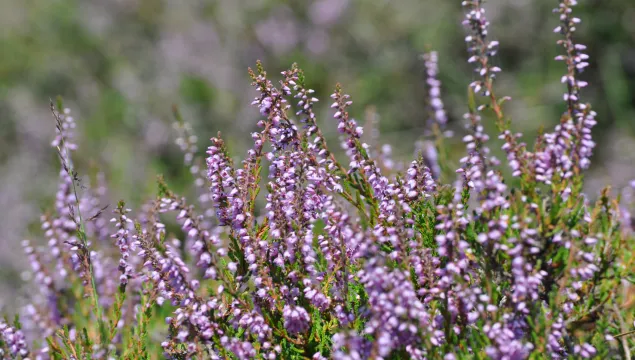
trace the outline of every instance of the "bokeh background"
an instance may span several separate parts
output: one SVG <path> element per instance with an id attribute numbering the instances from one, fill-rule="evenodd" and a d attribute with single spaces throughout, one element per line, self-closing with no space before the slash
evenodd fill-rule
<path id="1" fill-rule="evenodd" d="M 202 153 L 209 138 L 221 129 L 235 154 L 241 154 L 250 141 L 248 133 L 254 129 L 259 112 L 249 105 L 255 94 L 245 70 L 260 58 L 273 77 L 296 61 L 305 71 L 309 85 L 316 90 L 318 97 L 325 101 L 338 81 L 354 99 L 353 113 L 362 123 L 371 115 L 379 119 L 380 141 L 391 144 L 395 159 L 406 159 L 414 154 L 414 143 L 426 133 L 422 52 L 433 49 L 439 52 L 443 96 L 450 120 L 449 128 L 460 137 L 468 83 L 475 78 L 466 60 L 460 0 L 11 0 L 0 0 L 0 306 L 15 303 L 26 263 L 19 241 L 27 237 L 38 241 L 39 214 L 53 205 L 59 162 L 50 144 L 55 124 L 49 110 L 49 99 L 61 95 L 77 120 L 77 170 L 88 179 L 98 171 L 105 173 L 113 203 L 124 198 L 133 208 L 155 191 L 155 175 L 161 172 L 175 189 L 185 189 L 192 179 L 182 162 L 182 155 L 174 142 L 172 104 L 178 105 L 185 119 L 193 125 Z M 598 113 L 599 123 L 594 131 L 598 143 L 586 191 L 593 197 L 605 183 L 619 188 L 635 177 L 635 3 L 631 0 L 582 0 L 575 13 L 583 20 L 575 39 L 588 46 L 592 64 L 584 76 L 591 86 L 582 94 Z M 497 82 L 498 94 L 513 96 L 506 109 L 515 130 L 522 131 L 529 145 L 540 127 L 553 127 L 563 110 L 561 77 L 565 65 L 552 60 L 560 49 L 555 45 L 557 18 L 551 11 L 557 0 L 489 0 L 485 8 L 492 25 L 490 34 L 502 44 L 496 61 L 503 71 Z M 336 124 L 325 107 L 319 120 L 329 137 L 336 137 Z M 458 156 L 462 148 L 458 140 L 449 141 Z"/>

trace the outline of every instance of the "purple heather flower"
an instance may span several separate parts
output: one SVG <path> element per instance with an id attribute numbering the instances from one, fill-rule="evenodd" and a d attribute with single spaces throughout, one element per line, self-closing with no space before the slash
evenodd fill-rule
<path id="1" fill-rule="evenodd" d="M 176 212 L 176 220 L 180 223 L 182 231 L 186 234 L 186 246 L 189 250 L 192 256 L 197 260 L 196 265 L 200 267 L 205 273 L 205 278 L 215 278 L 217 261 L 214 251 L 219 248 L 220 240 L 212 229 L 212 233 L 203 227 L 203 216 L 195 214 L 193 206 L 187 204 L 185 198 L 178 199 L 173 194 L 168 198 L 161 199 L 159 211 L 162 212 L 172 211 Z M 219 227 L 216 231 L 220 231 Z"/>
<path id="2" fill-rule="evenodd" d="M 110 237 L 116 239 L 116 244 L 119 248 L 120 256 L 118 268 L 121 273 L 121 275 L 119 279 L 120 287 L 124 288 L 127 284 L 129 279 L 133 276 L 133 269 L 129 262 L 130 254 L 130 250 L 136 250 L 135 245 L 131 238 L 130 232 L 130 228 L 132 221 L 126 214 L 132 210 L 124 208 L 124 204 L 122 203 L 112 212 L 118 214 L 118 218 L 112 218 L 110 222 L 115 222 L 115 226 L 118 230 Z"/>
<path id="3" fill-rule="evenodd" d="M 309 315 L 306 310 L 302 307 L 289 305 L 285 305 L 282 314 L 283 316 L 285 329 L 292 335 L 300 334 L 306 332 L 309 328 L 311 319 Z"/>
<path id="4" fill-rule="evenodd" d="M 597 353 L 597 350 L 591 345 L 587 343 L 583 343 L 582 345 L 575 345 L 574 348 L 574 354 L 580 355 L 582 358 L 587 359 L 593 358 Z"/>
<path id="5" fill-rule="evenodd" d="M 479 93 L 490 98 L 498 119 L 498 127 L 501 133 L 498 137 L 504 141 L 503 149 L 507 155 L 508 164 L 511 168 L 513 176 L 517 177 L 522 174 L 521 168 L 525 161 L 524 144 L 516 142 L 521 134 L 512 134 L 506 127 L 500 107 L 500 102 L 492 93 L 492 83 L 496 76 L 502 69 L 492 65 L 491 59 L 496 53 L 499 45 L 498 41 L 488 41 L 488 34 L 489 22 L 485 15 L 485 11 L 482 6 L 483 0 L 467 0 L 462 2 L 462 6 L 467 11 L 463 25 L 470 30 L 465 39 L 470 57 L 467 62 L 474 64 L 476 72 L 480 78 L 470 84 L 475 93 Z M 476 154 L 484 165 L 491 160 L 486 158 L 489 151 L 482 146 L 486 139 L 482 138 L 482 128 L 479 115 L 471 112 L 465 116 L 470 120 L 472 129 L 471 140 L 463 139 L 468 145 L 468 155 Z M 477 109 L 480 113 L 486 106 L 481 104 Z M 500 100 L 508 100 L 507 96 Z M 485 168 L 481 172 L 486 173 Z"/>
<path id="6" fill-rule="evenodd" d="M 481 93 L 486 96 L 491 96 L 486 82 L 494 78 L 496 73 L 500 72 L 500 68 L 491 65 L 489 59 L 496 54 L 498 47 L 498 41 L 489 41 L 487 38 L 488 34 L 489 22 L 485 15 L 485 11 L 482 7 L 482 0 L 467 0 L 462 2 L 462 5 L 466 11 L 465 19 L 462 24 L 469 29 L 469 34 L 465 37 L 465 41 L 468 47 L 468 51 L 471 56 L 467 62 L 475 64 L 475 71 L 482 79 L 475 81 L 470 85 L 476 93 Z"/>
<path id="7" fill-rule="evenodd" d="M 172 246 L 168 245 L 168 249 L 165 257 L 156 249 L 150 245 L 147 233 L 135 236 L 138 240 L 139 256 L 144 259 L 144 265 L 149 273 L 149 279 L 154 282 L 160 292 L 162 299 L 169 299 L 173 305 L 177 305 L 186 306 L 194 302 L 195 290 L 191 287 L 191 283 L 187 280 L 186 276 L 189 270 L 178 256 Z"/>
<path id="8" fill-rule="evenodd" d="M 321 185 L 332 191 L 341 191 L 340 178 L 332 172 L 336 166 L 333 155 L 328 151 L 326 144 L 326 139 L 317 125 L 316 120 L 316 116 L 313 110 L 314 103 L 319 100 L 312 96 L 314 90 L 305 88 L 299 79 L 300 71 L 294 66 L 291 70 L 283 72 L 285 79 L 282 85 L 283 93 L 287 95 L 291 94 L 291 87 L 295 93 L 294 98 L 298 99 L 296 116 L 300 116 L 300 121 L 303 125 L 304 132 L 301 137 L 306 138 L 308 151 L 315 156 L 315 160 L 309 158 L 303 159 L 309 163 L 307 167 L 307 179 L 314 183 L 314 187 Z M 294 143 L 293 150 L 298 150 L 297 143 Z"/>
<path id="9" fill-rule="evenodd" d="M 61 279 L 65 279 L 68 274 L 67 270 L 64 265 L 60 243 L 57 232 L 52 226 L 52 222 L 47 216 L 43 215 L 41 217 L 42 229 L 46 238 L 48 239 L 48 244 L 51 256 L 55 259 L 55 272 L 54 277 Z"/>
<path id="10" fill-rule="evenodd" d="M 496 360 L 521 360 L 526 359 L 534 348 L 533 344 L 524 341 L 508 327 L 503 325 L 500 323 L 496 323 L 491 326 L 487 323 L 483 328 L 483 330 L 492 341 L 492 345 L 486 348 L 486 353 L 489 358 Z"/>
<path id="11" fill-rule="evenodd" d="M 565 326 L 563 317 L 559 315 L 552 324 L 549 333 L 547 345 L 548 353 L 551 358 L 556 359 L 565 359 L 568 355 L 564 344 L 564 340 Z"/>
<path id="12" fill-rule="evenodd" d="M 483 171 L 490 165 L 492 161 L 489 157 L 490 152 L 489 148 L 485 145 L 489 139 L 488 135 L 484 133 L 484 129 L 481 123 L 481 116 L 476 113 L 465 113 L 464 118 L 470 121 L 466 124 L 466 128 L 469 130 L 470 134 L 463 137 L 463 141 L 466 145 L 467 152 L 469 157 L 464 159 L 461 163 L 467 163 L 469 158 L 472 157 L 469 162 L 473 166 L 478 164 L 478 168 L 470 171 L 474 172 L 478 169 L 479 175 L 467 175 L 470 179 L 474 177 L 479 178 Z M 467 167 L 466 171 L 470 169 Z"/>
<path id="13" fill-rule="evenodd" d="M 364 285 L 369 298 L 370 316 L 364 330 L 364 334 L 373 334 L 379 345 L 378 350 L 379 356 L 385 357 L 394 349 L 409 345 L 418 346 L 426 334 L 431 331 L 430 316 L 426 307 L 418 298 L 414 288 L 406 273 L 400 270 L 391 270 L 372 259 L 359 275 L 361 281 Z"/>
<path id="14" fill-rule="evenodd" d="M 554 10 L 559 16 L 561 24 L 554 31 L 565 36 L 556 42 L 563 47 L 566 55 L 558 55 L 555 60 L 564 61 L 567 66 L 567 74 L 562 77 L 562 82 L 566 84 L 567 88 L 564 99 L 568 106 L 567 112 L 553 132 L 544 135 L 543 142 L 540 151 L 536 153 L 536 164 L 535 169 L 536 179 L 549 185 L 555 175 L 565 179 L 572 176 L 574 166 L 584 169 L 588 168 L 595 143 L 592 139 L 591 130 L 596 123 L 595 119 L 596 113 L 590 109 L 589 105 L 582 103 L 580 97 L 580 90 L 588 84 L 578 78 L 588 63 L 588 56 L 583 52 L 587 46 L 574 43 L 572 36 L 576 29 L 576 24 L 580 23 L 579 19 L 572 16 L 572 9 L 578 2 L 574 0 L 561 0 L 558 8 Z"/>
<path id="15" fill-rule="evenodd" d="M 436 183 L 430 170 L 427 166 L 424 165 L 423 156 L 418 160 L 413 161 L 406 172 L 405 191 L 407 202 L 413 202 L 419 199 L 423 199 L 431 197 L 436 190 Z"/>
<path id="16" fill-rule="evenodd" d="M 253 310 L 249 309 L 245 309 L 242 305 L 235 301 L 231 305 L 231 309 L 228 311 L 233 315 L 231 322 L 236 329 L 240 328 L 244 329 L 246 333 L 255 336 L 260 342 L 270 340 L 272 335 L 272 330 L 262 315 L 257 308 Z"/>
<path id="17" fill-rule="evenodd" d="M 576 44 L 572 41 L 571 36 L 575 31 L 577 26 L 581 21 L 580 19 L 572 16 L 572 8 L 577 4 L 577 0 L 561 0 L 559 6 L 553 11 L 559 14 L 561 24 L 554 29 L 554 32 L 564 35 L 565 39 L 559 40 L 557 44 L 563 46 L 567 54 L 556 57 L 557 60 L 566 62 L 568 69 L 568 74 L 562 77 L 562 83 L 567 84 L 568 89 L 564 96 L 564 100 L 569 103 L 570 116 L 574 116 L 574 108 L 579 104 L 579 89 L 586 87 L 587 83 L 575 78 L 579 74 L 589 65 L 588 61 L 589 57 L 582 52 L 587 48 L 581 44 Z"/>
<path id="18" fill-rule="evenodd" d="M 516 314 L 530 314 L 529 305 L 539 300 L 539 293 L 543 278 L 546 276 L 546 272 L 537 270 L 528 259 L 539 252 L 539 243 L 536 238 L 538 233 L 534 228 L 530 228 L 526 222 L 519 222 L 514 217 L 511 228 L 515 230 L 520 230 L 520 239 L 510 238 L 508 240 L 510 244 L 507 248 L 507 253 L 512 259 L 512 280 L 513 284 L 511 300 L 515 307 Z"/>
<path id="19" fill-rule="evenodd" d="M 216 209 L 216 216 L 222 225 L 229 225 L 232 220 L 231 209 L 235 204 L 230 203 L 229 197 L 232 192 L 236 193 L 238 191 L 235 187 L 235 174 L 229 158 L 226 153 L 222 139 L 218 138 L 211 138 L 212 143 L 209 147 L 207 153 L 209 156 L 207 159 L 208 175 L 208 179 L 211 185 L 210 190 L 212 200 Z"/>
<path id="20" fill-rule="evenodd" d="M 289 87 L 289 79 L 287 79 L 287 83 L 283 83 L 282 90 L 276 89 L 270 81 L 266 78 L 266 74 L 262 73 L 257 75 L 252 73 L 253 84 L 258 90 L 260 95 L 251 103 L 258 106 L 262 116 L 268 117 L 266 123 L 269 125 L 265 127 L 267 138 L 271 143 L 275 150 L 282 150 L 290 147 L 296 149 L 299 143 L 298 129 L 290 120 L 287 116 L 286 110 L 290 108 L 285 97 L 291 94 Z M 303 107 L 309 108 L 310 106 L 303 102 Z"/>
<path id="21" fill-rule="evenodd" d="M 282 85 L 282 93 L 286 95 L 291 95 L 291 88 L 295 91 L 294 98 L 298 100 L 296 107 L 297 110 L 295 115 L 300 117 L 300 122 L 305 125 L 303 127 L 305 131 L 304 136 L 310 137 L 316 133 L 321 137 L 321 133 L 316 123 L 316 116 L 313 110 L 314 104 L 320 100 L 313 96 L 314 90 L 305 88 L 299 78 L 300 70 L 294 65 L 292 69 L 281 73 L 285 76 L 285 80 Z"/>
<path id="22" fill-rule="evenodd" d="M 445 112 L 440 90 L 441 82 L 437 79 L 438 71 L 438 54 L 436 51 L 432 51 L 423 55 L 424 62 L 426 70 L 426 81 L 430 111 L 432 115 L 431 118 L 432 122 L 437 123 L 441 128 L 445 126 L 447 122 L 447 116 Z"/>
<path id="23" fill-rule="evenodd" d="M 37 250 L 32 246 L 28 240 L 24 240 L 22 244 L 25 253 L 28 257 L 35 282 L 40 286 L 40 292 L 44 298 L 46 306 L 46 311 L 43 313 L 47 315 L 47 320 L 50 320 L 50 323 L 57 325 L 61 325 L 62 321 L 62 315 L 59 310 L 57 302 L 58 298 L 58 293 L 53 279 L 42 261 L 41 257 Z"/>
<path id="24" fill-rule="evenodd" d="M 0 320 L 0 335 L 7 346 L 9 350 L 11 355 L 15 358 L 19 356 L 23 359 L 28 359 L 29 351 L 23 332 L 11 326 Z"/>
<path id="25" fill-rule="evenodd" d="M 73 189 L 73 180 L 66 169 L 60 169 L 60 180 L 56 197 L 55 208 L 56 206 L 57 216 L 51 220 L 51 225 L 58 242 L 64 250 L 69 251 L 76 254 L 77 250 L 77 246 L 71 245 L 80 243 L 77 237 L 77 221 L 76 198 Z M 81 267 L 76 257 L 72 257 L 73 267 L 73 271 L 82 272 Z"/>
<path id="26" fill-rule="evenodd" d="M 343 135 L 342 146 L 350 160 L 349 168 L 349 172 L 353 172 L 359 169 L 363 169 L 369 158 L 362 153 L 362 145 L 360 142 L 362 132 L 354 119 L 349 118 L 349 114 L 347 108 L 353 103 L 350 99 L 350 95 L 343 93 L 339 83 L 331 97 L 335 101 L 330 107 L 336 109 L 334 116 L 338 121 L 338 132 Z"/>
<path id="27" fill-rule="evenodd" d="M 575 0 L 561 0 L 560 12 L 569 73 L 564 79 L 570 112 L 556 130 L 538 142 L 535 154 L 527 153 L 519 135 L 509 131 L 491 84 L 500 69 L 491 63 L 499 43 L 490 40 L 481 0 L 465 0 L 468 53 L 478 75 L 470 88 L 486 97 L 497 118 L 505 156 L 514 176 L 524 175 L 520 192 L 505 183 L 497 159 L 491 156 L 481 119 L 486 104 L 466 113 L 468 132 L 463 139 L 467 150 L 453 188 L 437 182 L 441 171 L 438 154 L 430 142 L 407 167 L 393 162 L 390 146 L 378 150 L 362 142 L 363 130 L 348 112 L 352 101 L 338 86 L 331 97 L 349 166 L 342 166 L 328 149 L 313 112 L 317 101 L 296 65 L 286 72 L 276 88 L 259 64 L 258 74 L 249 71 L 259 95 L 254 102 L 263 118 L 245 158 L 236 168 L 220 135 L 210 140 L 203 177 L 195 182 L 199 188 L 209 181 L 201 202 L 206 211 L 200 216 L 195 207 L 162 186 L 160 198 L 141 207 L 135 234 L 123 202 L 116 210 L 114 239 L 119 250 L 118 261 L 110 259 L 79 232 L 81 214 L 98 209 L 100 193 L 85 193 L 77 200 L 76 180 L 68 150 L 60 150 L 63 164 L 54 215 L 41 217 L 50 256 L 42 256 L 26 241 L 24 245 L 39 292 L 26 310 L 27 329 L 41 327 L 50 335 L 71 319 L 56 287 L 78 278 L 66 268 L 93 277 L 103 307 L 111 307 L 119 275 L 119 289 L 134 293 L 131 306 L 122 306 L 122 319 L 112 326 L 121 330 L 134 316 L 142 319 L 149 307 L 170 302 L 174 311 L 165 320 L 169 327 L 167 340 L 161 343 L 165 356 L 194 358 L 206 347 L 211 358 L 276 359 L 287 355 L 292 342 L 313 349 L 313 359 L 357 359 L 394 357 L 458 359 L 480 351 L 491 359 L 525 359 L 539 346 L 553 359 L 575 356 L 589 359 L 601 351 L 567 333 L 565 324 L 580 313 L 588 283 L 605 268 L 597 255 L 611 240 L 594 223 L 596 216 L 569 178 L 587 165 L 594 145 L 589 134 L 595 114 L 579 101 L 578 90 L 586 84 L 576 78 L 587 64 L 583 46 L 573 44 L 570 36 L 579 21 L 569 14 Z M 553 211 L 545 224 L 542 209 L 553 205 L 541 190 L 523 186 L 530 175 L 540 182 L 563 181 L 561 197 L 569 202 L 581 198 L 580 218 L 572 225 Z M 430 120 L 444 126 L 448 120 L 441 98 L 437 53 L 424 54 Z M 202 172 L 194 156 L 196 139 L 185 124 L 177 141 L 185 155 L 185 162 L 196 176 Z M 0 322 L 0 334 L 14 354 L 25 344 L 23 333 Z M 174 213 L 182 239 L 166 238 L 166 226 L 158 217 L 166 212 Z M 58 146 L 63 147 L 74 123 L 67 113 L 58 116 Z M 115 337 L 110 348 L 95 346 L 94 358 L 120 352 L 121 337 Z M 552 263 L 542 255 L 569 250 L 571 262 Z M 263 208 L 258 208 L 262 168 L 269 169 Z M 85 231 L 91 240 L 102 237 L 105 224 L 95 222 Z M 71 341 L 80 339 L 80 328 L 71 327 Z M 216 216 L 220 225 L 212 227 L 209 214 Z M 531 327 L 538 319 L 539 334 Z M 547 297 L 553 290 L 561 291 L 554 297 Z M 488 338 L 470 342 L 472 336 Z M 483 349 L 471 348 L 484 341 Z M 151 300 L 141 306 L 141 297 Z"/>
<path id="28" fill-rule="evenodd" d="M 235 338 L 230 338 L 226 336 L 222 336 L 220 340 L 221 345 L 227 350 L 229 351 L 239 359 L 241 360 L 252 359 L 256 358 L 257 353 L 251 342 L 245 341 L 241 341 Z"/>
<path id="29" fill-rule="evenodd" d="M 372 344 L 361 336 L 351 332 L 341 332 L 334 335 L 332 339 L 333 347 L 334 352 L 332 356 L 334 360 L 348 360 L 369 359 L 371 351 Z"/>
<path id="30" fill-rule="evenodd" d="M 34 304 L 27 304 L 22 310 L 21 321 L 23 329 L 26 334 L 27 338 L 31 338 L 41 336 L 48 337 L 54 334 L 56 327 L 60 323 L 54 323 L 55 319 L 54 315 L 47 312 L 51 309 L 44 309 L 41 307 Z M 53 312 L 59 312 L 56 308 Z"/>

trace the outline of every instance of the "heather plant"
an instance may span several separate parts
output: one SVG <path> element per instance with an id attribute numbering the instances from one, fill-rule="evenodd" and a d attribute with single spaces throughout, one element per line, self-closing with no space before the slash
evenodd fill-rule
<path id="1" fill-rule="evenodd" d="M 633 345 L 633 221 L 629 214 L 631 188 L 615 196 L 608 187 L 594 200 L 583 193 L 584 171 L 589 167 L 594 144 L 591 134 L 596 114 L 582 99 L 582 72 L 589 64 L 584 45 L 576 44 L 574 34 L 580 20 L 572 15 L 576 0 L 561 0 L 555 11 L 561 24 L 555 29 L 563 53 L 555 59 L 563 62 L 564 111 L 559 126 L 538 136 L 533 146 L 522 142 L 503 106 L 510 98 L 496 94 L 496 78 L 502 69 L 493 65 L 499 42 L 490 39 L 488 22 L 480 0 L 463 1 L 468 59 L 476 72 L 467 92 L 465 155 L 455 170 L 444 149 L 446 117 L 437 63 L 441 54 L 431 51 L 423 55 L 430 131 L 435 145 L 422 145 L 415 159 L 402 167 L 389 157 L 389 148 L 369 145 L 362 140 L 364 132 L 349 111 L 352 100 L 339 84 L 329 98 L 346 160 L 338 159 L 323 133 L 314 107 L 318 101 L 297 64 L 282 73 L 279 83 L 273 80 L 260 63 L 248 73 L 258 94 L 253 103 L 260 113 L 259 131 L 250 134 L 253 145 L 238 163 L 220 134 L 210 140 L 205 157 L 199 157 L 196 137 L 175 107 L 177 143 L 191 172 L 196 196 L 189 199 L 174 192 L 160 176 L 157 181 L 158 195 L 137 209 L 128 209 L 123 201 L 111 208 L 103 205 L 108 192 L 102 179 L 85 185 L 72 161 L 74 119 L 60 101 L 50 106 L 57 126 L 54 147 L 62 164 L 54 207 L 40 218 L 46 247 L 24 240 L 34 286 L 29 303 L 14 321 L 0 321 L 2 356 L 19 359 L 193 359 L 501 359 L 630 358 Z M 501 162 L 489 152 L 495 144 L 484 130 L 482 119 L 492 113 L 505 160 Z"/>

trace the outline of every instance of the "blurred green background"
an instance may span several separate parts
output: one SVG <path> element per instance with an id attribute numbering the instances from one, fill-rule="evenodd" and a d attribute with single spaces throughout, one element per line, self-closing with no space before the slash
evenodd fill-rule
<path id="1" fill-rule="evenodd" d="M 353 113 L 362 123 L 371 105 L 380 119 L 381 142 L 391 143 L 395 158 L 407 160 L 425 129 L 423 52 L 432 49 L 439 51 L 443 96 L 450 119 L 449 129 L 462 134 L 462 115 L 466 110 L 466 85 L 475 77 L 466 61 L 460 0 L 38 0 L 1 0 L 0 5 L 0 221 L 1 306 L 14 298 L 6 290 L 18 288 L 25 263 L 19 244 L 22 237 L 35 237 L 27 228 L 37 228 L 40 213 L 51 206 L 55 191 L 59 162 L 50 146 L 55 124 L 49 110 L 49 99 L 61 94 L 77 121 L 78 169 L 84 177 L 99 169 L 106 174 L 112 200 L 125 199 L 134 207 L 154 190 L 155 175 L 161 172 L 178 191 L 192 180 L 174 143 L 171 106 L 177 104 L 198 135 L 201 152 L 207 145 L 207 140 L 221 129 L 235 154 L 242 154 L 250 139 L 247 132 L 254 130 L 258 111 L 249 105 L 255 94 L 245 70 L 260 58 L 273 77 L 296 61 L 305 70 L 309 84 L 323 101 L 319 120 L 329 137 L 336 137 L 336 126 L 326 100 L 338 81 L 354 99 Z M 592 65 L 583 77 L 591 84 L 582 96 L 596 108 L 599 122 L 594 131 L 599 143 L 587 186 L 592 197 L 607 182 L 619 187 L 635 176 L 635 7 L 634 0 L 581 0 L 575 12 L 583 20 L 575 40 L 588 45 Z M 515 99 L 505 107 L 515 130 L 522 131 L 530 145 L 540 126 L 553 127 L 563 110 L 561 77 L 565 65 L 552 60 L 559 50 L 553 30 L 558 19 L 551 11 L 557 0 L 490 0 L 485 6 L 492 25 L 490 35 L 501 42 L 497 63 L 504 70 L 497 82 L 498 95 L 510 95 Z M 455 140 L 457 154 L 463 147 Z"/>

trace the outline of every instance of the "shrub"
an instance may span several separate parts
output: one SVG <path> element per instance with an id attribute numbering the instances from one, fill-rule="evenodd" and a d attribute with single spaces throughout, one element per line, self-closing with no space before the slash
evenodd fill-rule
<path id="1" fill-rule="evenodd" d="M 330 99 L 347 158 L 343 163 L 334 156 L 316 120 L 314 91 L 306 87 L 304 73 L 294 64 L 276 86 L 260 64 L 249 72 L 259 96 L 253 102 L 262 116 L 259 132 L 252 133 L 253 145 L 240 164 L 234 164 L 221 135 L 211 139 L 205 162 L 197 156 L 196 138 L 175 110 L 180 147 L 200 195 L 194 202 L 175 194 L 160 177 L 158 196 L 133 212 L 120 201 L 109 224 L 104 218 L 108 210 L 100 205 L 105 185 L 85 189 L 72 162 L 74 120 L 60 102 L 51 105 L 58 133 L 53 143 L 61 159 L 60 181 L 54 208 L 41 218 L 47 248 L 23 242 L 37 288 L 19 320 L 0 322 L 3 356 L 21 359 L 157 358 L 270 359 L 499 359 L 630 358 L 633 267 L 631 221 L 624 206 L 605 189 L 593 203 L 582 191 L 585 169 L 589 167 L 594 143 L 590 135 L 596 114 L 581 98 L 581 73 L 588 64 L 583 45 L 574 43 L 573 34 L 580 20 L 571 15 L 575 0 L 561 0 L 556 12 L 561 24 L 555 29 L 564 53 L 555 59 L 565 63 L 565 111 L 554 131 L 539 135 L 532 150 L 512 130 L 503 106 L 509 98 L 495 95 L 495 79 L 501 69 L 491 64 L 499 43 L 488 39 L 488 23 L 480 0 L 463 1 L 469 60 L 477 74 L 468 91 L 466 153 L 453 181 L 443 147 L 446 118 L 437 73 L 437 53 L 424 55 L 430 124 L 437 145 L 426 149 L 402 171 L 383 153 L 361 141 L 363 131 L 348 111 L 352 99 L 338 84 Z M 489 153 L 490 141 L 480 121 L 484 113 L 493 113 L 511 177 L 505 180 L 502 163 Z M 261 207 L 260 188 L 267 190 Z M 180 226 L 173 229 L 170 217 Z"/>

